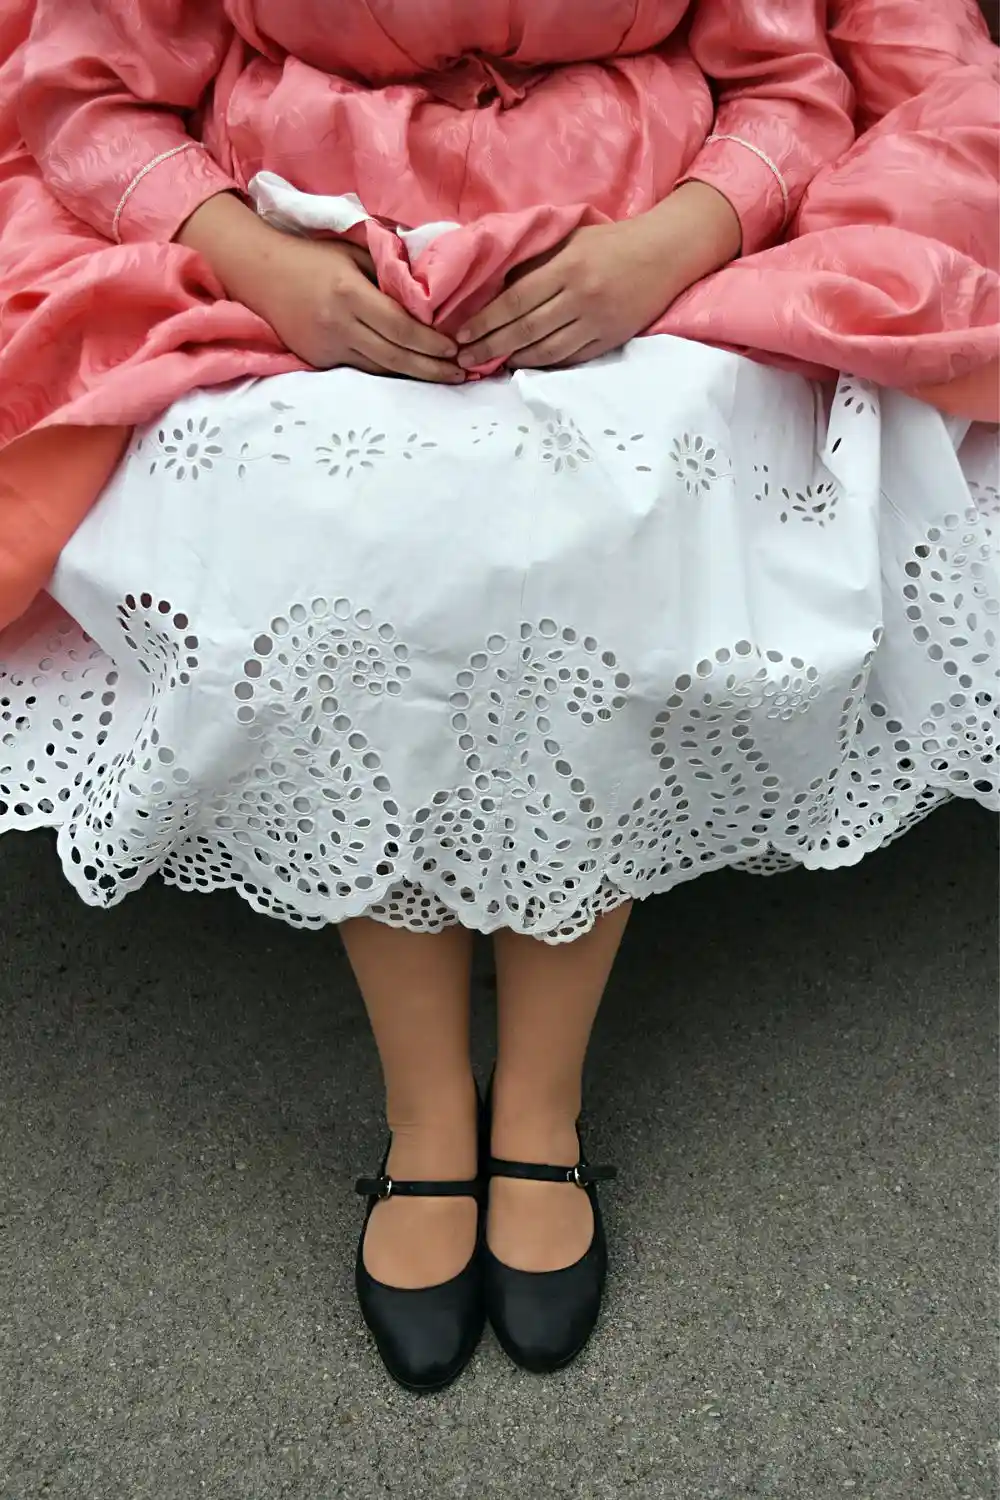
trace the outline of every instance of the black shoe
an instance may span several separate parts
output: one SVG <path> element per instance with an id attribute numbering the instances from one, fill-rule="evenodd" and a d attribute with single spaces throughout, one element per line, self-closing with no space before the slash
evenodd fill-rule
<path id="1" fill-rule="evenodd" d="M 359 1178 L 355 1191 L 371 1199 L 358 1245 L 355 1280 L 358 1299 L 364 1320 L 373 1334 L 387 1371 L 400 1385 L 413 1392 L 425 1393 L 443 1390 L 463 1372 L 479 1343 L 485 1324 L 482 1252 L 484 1232 L 484 1184 L 481 1177 L 463 1181 L 404 1181 L 386 1176 L 390 1140 L 378 1178 Z M 396 1288 L 372 1278 L 364 1263 L 365 1232 L 375 1204 L 396 1195 L 432 1197 L 472 1196 L 478 1203 L 477 1241 L 472 1256 L 462 1272 L 446 1282 L 419 1289 Z"/>
<path id="2" fill-rule="evenodd" d="M 616 1168 L 587 1166 L 578 1130 L 580 1160 L 575 1167 L 547 1166 L 489 1158 L 486 1168 L 487 1175 L 567 1184 L 567 1190 L 587 1192 L 593 1210 L 594 1234 L 585 1256 L 566 1268 L 539 1273 L 515 1269 L 499 1261 L 484 1242 L 484 1268 L 487 1314 L 501 1345 L 518 1366 L 535 1373 L 550 1373 L 572 1362 L 587 1344 L 598 1318 L 607 1270 L 607 1244 L 595 1183 L 616 1177 Z"/>

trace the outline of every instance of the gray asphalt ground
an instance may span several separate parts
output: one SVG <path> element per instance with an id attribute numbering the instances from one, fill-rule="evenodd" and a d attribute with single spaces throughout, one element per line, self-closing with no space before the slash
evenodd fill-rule
<path id="1" fill-rule="evenodd" d="M 854 871 L 759 880 L 734 873 L 705 878 L 639 910 L 595 1039 L 589 1085 L 591 1153 L 618 1160 L 622 1181 L 605 1195 L 614 1260 L 606 1316 L 587 1357 L 560 1377 L 538 1380 L 514 1369 L 489 1336 L 465 1378 L 443 1397 L 412 1399 L 385 1378 L 354 1308 L 351 1266 L 362 1206 L 349 1192 L 353 1175 L 376 1164 L 382 1145 L 376 1059 L 336 935 L 297 935 L 227 897 L 190 897 L 153 885 L 111 914 L 85 910 L 61 883 L 47 834 L 0 844 L 0 1495 L 5 1500 L 273 1500 L 629 1497 L 677 1500 L 994 1500 L 996 1416 L 997 894 L 994 824 L 976 809 L 954 804 Z M 479 1057 L 486 1070 L 491 1002 L 486 950 L 477 996 Z"/>

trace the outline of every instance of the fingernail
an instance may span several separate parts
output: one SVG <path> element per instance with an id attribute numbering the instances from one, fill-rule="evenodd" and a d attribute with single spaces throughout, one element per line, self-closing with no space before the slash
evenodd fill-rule
<path id="1" fill-rule="evenodd" d="M 463 351 L 458 356 L 458 363 L 464 369 L 472 368 L 476 362 L 474 357 L 470 351 Z"/>
<path id="2" fill-rule="evenodd" d="M 472 334 L 470 329 L 466 328 L 461 330 L 460 330 L 456 337 L 459 344 L 465 344 L 471 342 L 472 338 Z"/>

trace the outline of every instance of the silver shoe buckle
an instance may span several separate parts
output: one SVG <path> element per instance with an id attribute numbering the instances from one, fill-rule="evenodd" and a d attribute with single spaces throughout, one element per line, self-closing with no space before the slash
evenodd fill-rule
<path id="1" fill-rule="evenodd" d="M 581 1168 L 584 1164 L 578 1164 L 568 1173 L 567 1180 L 574 1183 L 579 1189 L 586 1190 L 587 1184 L 581 1176 Z"/>
<path id="2" fill-rule="evenodd" d="M 380 1201 L 387 1201 L 392 1195 L 394 1184 L 390 1176 L 385 1176 L 380 1179 L 378 1192 L 377 1196 Z"/>

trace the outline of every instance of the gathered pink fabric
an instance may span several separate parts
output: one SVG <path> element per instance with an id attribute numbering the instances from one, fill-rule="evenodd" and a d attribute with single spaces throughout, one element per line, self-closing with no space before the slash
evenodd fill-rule
<path id="1" fill-rule="evenodd" d="M 95 494 L 93 463 L 83 464 L 92 495 L 65 484 L 41 497 L 45 464 L 10 460 L 22 441 L 47 429 L 121 428 L 151 418 L 193 387 L 302 368 L 259 317 L 227 300 L 205 261 L 170 240 L 203 200 L 269 169 L 308 193 L 356 193 L 376 219 L 366 229 L 383 287 L 422 320 L 450 330 L 493 297 L 516 265 L 557 245 L 575 226 L 641 214 L 688 177 L 711 183 L 730 199 L 743 225 L 743 258 L 680 298 L 651 329 L 732 347 L 816 374 L 841 369 L 885 384 L 955 393 L 970 416 L 988 416 L 1000 324 L 997 57 L 973 0 L 835 0 L 829 39 L 823 0 L 468 0 L 341 0 L 334 26 L 326 0 L 9 0 L 0 19 L 0 624 L 15 617 L 44 583 L 60 533 L 66 540 Z M 460 225 L 410 261 L 394 228 L 444 220 Z M 45 506 L 45 544 L 33 558 L 24 516 Z M 868 129 L 855 144 L 854 114 Z"/>

